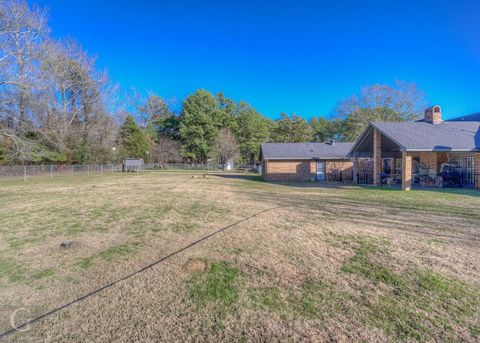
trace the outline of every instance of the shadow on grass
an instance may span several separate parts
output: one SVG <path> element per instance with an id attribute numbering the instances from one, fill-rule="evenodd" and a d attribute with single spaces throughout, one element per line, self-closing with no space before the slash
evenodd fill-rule
<path id="1" fill-rule="evenodd" d="M 379 193 L 388 193 L 394 192 L 400 194 L 413 194 L 417 193 L 423 194 L 430 193 L 458 195 L 476 197 L 480 197 L 480 190 L 473 189 L 453 188 L 415 188 L 409 191 L 402 190 L 400 187 L 389 187 L 383 186 L 363 185 L 350 183 L 328 182 L 318 182 L 314 183 L 304 182 L 276 182 L 274 184 L 300 188 L 315 188 L 353 190 L 368 190 Z"/>
<path id="2" fill-rule="evenodd" d="M 336 189 L 334 188 L 341 189 L 346 189 L 359 188 L 358 185 L 352 184 L 348 184 L 337 182 L 330 182 L 324 181 L 326 182 L 270 182 L 273 184 L 298 188 L 321 188 Z"/>
<path id="3" fill-rule="evenodd" d="M 383 191 L 387 192 L 391 191 L 402 192 L 430 192 L 447 194 L 462 195 L 466 195 L 476 197 L 480 197 L 480 190 L 468 188 L 447 188 L 425 187 L 417 187 L 413 188 L 409 191 L 404 191 L 398 186 L 390 186 L 392 187 L 382 186 L 364 185 L 360 187 L 370 189 L 374 189 L 379 191 Z"/>
<path id="4" fill-rule="evenodd" d="M 235 174 L 209 173 L 209 175 L 229 179 L 240 179 L 257 182 L 265 183 L 261 175 L 243 174 Z"/>
<path id="5" fill-rule="evenodd" d="M 241 179 L 250 181 L 296 188 L 313 188 L 336 189 L 361 189 L 382 192 L 399 192 L 397 193 L 406 192 L 431 192 L 447 194 L 462 195 L 477 197 L 480 197 L 480 191 L 475 189 L 453 188 L 415 188 L 409 191 L 403 191 L 400 187 L 392 186 L 391 187 L 356 184 L 352 183 L 344 183 L 331 181 L 315 182 L 294 182 L 296 181 L 288 182 L 266 182 L 261 175 L 235 174 L 224 174 L 219 173 L 210 175 L 230 179 Z"/>
<path id="6" fill-rule="evenodd" d="M 349 184 L 345 184 L 337 182 L 300 182 L 296 181 L 274 182 L 269 182 L 265 181 L 261 175 L 243 174 L 223 174 L 219 173 L 217 174 L 210 174 L 210 175 L 224 178 L 229 179 L 237 179 L 275 185 L 286 186 L 298 188 L 347 188 L 345 189 L 354 188 L 359 188 L 359 185 Z"/>

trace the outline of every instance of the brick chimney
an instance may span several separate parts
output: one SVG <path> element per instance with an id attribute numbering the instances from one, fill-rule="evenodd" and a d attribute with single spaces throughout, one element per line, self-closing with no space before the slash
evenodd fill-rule
<path id="1" fill-rule="evenodd" d="M 431 124 L 441 124 L 443 120 L 442 119 L 441 107 L 437 105 L 436 105 L 426 109 L 424 113 L 424 121 Z"/>

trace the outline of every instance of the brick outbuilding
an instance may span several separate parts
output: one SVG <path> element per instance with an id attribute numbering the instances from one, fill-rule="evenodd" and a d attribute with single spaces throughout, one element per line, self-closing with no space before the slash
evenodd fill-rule
<path id="1" fill-rule="evenodd" d="M 353 163 L 347 156 L 354 143 L 334 142 L 330 143 L 264 143 L 261 147 L 262 169 L 262 175 L 266 181 L 351 181 L 353 177 L 352 170 Z"/>

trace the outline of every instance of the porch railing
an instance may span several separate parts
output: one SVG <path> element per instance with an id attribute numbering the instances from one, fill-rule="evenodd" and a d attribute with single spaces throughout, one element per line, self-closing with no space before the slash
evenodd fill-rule
<path id="1" fill-rule="evenodd" d="M 477 182 L 480 174 L 476 173 L 447 173 L 414 174 L 412 178 L 412 187 L 425 188 L 437 187 L 438 188 L 477 188 Z"/>
<path id="2" fill-rule="evenodd" d="M 444 173 L 430 173 L 426 174 L 422 173 L 412 174 L 412 188 L 470 188 L 472 189 L 479 188 L 480 173 Z M 402 179 L 401 174 L 381 174 L 381 186 L 393 186 L 402 184 Z M 357 173 L 357 184 L 368 184 L 372 185 L 374 182 L 372 173 Z"/>
<path id="3" fill-rule="evenodd" d="M 338 171 L 340 172 L 335 172 L 327 173 L 326 175 L 326 179 L 327 181 L 336 182 L 352 182 L 353 180 L 353 175 L 352 171 Z"/>
<path id="4" fill-rule="evenodd" d="M 356 179 L 358 184 L 364 184 L 366 185 L 371 184 L 369 185 L 373 184 L 373 174 L 369 173 L 357 173 L 356 175 Z"/>

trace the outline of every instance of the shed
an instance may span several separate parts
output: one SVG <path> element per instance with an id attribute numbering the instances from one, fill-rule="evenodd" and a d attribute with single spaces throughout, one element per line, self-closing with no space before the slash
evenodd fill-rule
<path id="1" fill-rule="evenodd" d="M 123 160 L 122 171 L 125 172 L 132 172 L 136 171 L 136 172 L 140 171 L 144 169 L 144 160 L 141 158 L 127 158 Z"/>
<path id="2" fill-rule="evenodd" d="M 226 171 L 232 171 L 234 168 L 234 160 L 232 159 L 228 159 L 223 165 L 223 170 Z"/>

